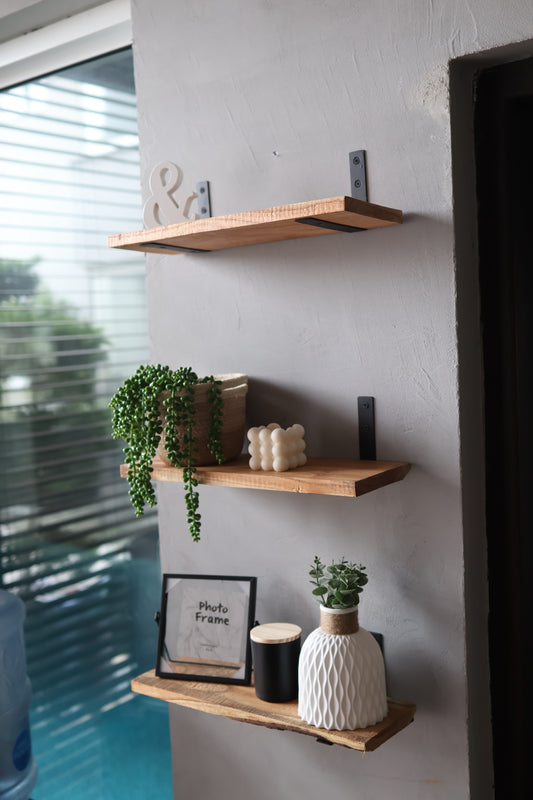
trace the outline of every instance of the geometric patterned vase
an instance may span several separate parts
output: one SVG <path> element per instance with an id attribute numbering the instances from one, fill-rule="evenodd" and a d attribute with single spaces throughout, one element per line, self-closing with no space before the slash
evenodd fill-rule
<path id="1" fill-rule="evenodd" d="M 359 627 L 357 609 L 331 609 L 321 606 L 321 626 L 310 633 L 302 647 L 299 662 L 299 677 L 298 714 L 304 721 L 316 727 L 331 730 L 352 730 L 372 725 L 384 719 L 388 712 L 385 682 L 385 670 L 381 649 L 372 634 Z"/>

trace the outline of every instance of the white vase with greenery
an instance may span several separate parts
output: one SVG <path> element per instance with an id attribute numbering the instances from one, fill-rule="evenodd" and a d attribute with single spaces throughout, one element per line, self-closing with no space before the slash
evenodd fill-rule
<path id="1" fill-rule="evenodd" d="M 299 716 L 309 724 L 329 730 L 350 730 L 367 727 L 384 719 L 388 712 L 383 658 L 380 647 L 371 633 L 358 626 L 358 611 L 359 595 L 368 580 L 363 566 L 342 559 L 326 568 L 316 556 L 310 572 L 314 595 L 320 599 L 321 625 L 306 638 L 302 648 L 299 663 Z"/>

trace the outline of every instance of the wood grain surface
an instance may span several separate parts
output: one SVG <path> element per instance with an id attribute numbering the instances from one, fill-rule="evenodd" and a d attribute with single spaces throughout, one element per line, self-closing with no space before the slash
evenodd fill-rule
<path id="1" fill-rule="evenodd" d="M 299 718 L 297 700 L 286 703 L 269 703 L 258 699 L 253 686 L 192 682 L 158 678 L 152 670 L 134 679 L 131 685 L 134 692 L 207 713 L 257 725 L 282 730 L 287 730 L 315 737 L 319 740 L 365 752 L 374 750 L 413 721 L 416 708 L 413 704 L 388 699 L 388 716 L 380 723 L 363 729 L 348 731 L 330 731 L 309 725 Z"/>
<path id="2" fill-rule="evenodd" d="M 200 484 L 311 494 L 357 497 L 403 479 L 409 471 L 410 465 L 405 462 L 383 461 L 359 461 L 348 459 L 330 459 L 310 458 L 304 466 L 283 472 L 252 470 L 248 467 L 249 456 L 242 456 L 238 459 L 221 465 L 197 468 L 197 477 Z M 153 463 L 152 479 L 156 481 L 167 481 L 182 482 L 182 469 L 165 465 L 156 458 Z M 124 463 L 120 469 L 121 476 L 126 478 L 128 467 Z"/>
<path id="3" fill-rule="evenodd" d="M 108 238 L 108 246 L 113 248 L 137 250 L 144 252 L 171 252 L 158 247 L 158 245 L 171 245 L 207 251 L 322 235 L 338 235 L 338 231 L 300 223 L 295 220 L 303 218 L 314 218 L 358 228 L 369 229 L 402 224 L 402 211 L 343 196 L 318 200 L 189 221 L 138 231 L 113 235 Z"/>

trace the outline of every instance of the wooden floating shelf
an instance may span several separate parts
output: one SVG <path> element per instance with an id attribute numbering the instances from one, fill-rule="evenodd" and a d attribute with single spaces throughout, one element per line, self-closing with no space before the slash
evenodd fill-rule
<path id="1" fill-rule="evenodd" d="M 312 494 L 357 497 L 403 479 L 409 471 L 410 465 L 404 462 L 378 461 L 359 461 L 348 459 L 335 459 L 309 458 L 304 466 L 284 472 L 250 470 L 248 464 L 249 456 L 242 456 L 238 459 L 221 465 L 197 467 L 197 479 L 200 484 Z M 156 457 L 153 463 L 152 479 L 158 481 L 169 481 L 182 482 L 183 473 L 182 469 L 166 465 Z M 121 477 L 127 477 L 128 465 L 122 464 L 120 470 Z"/>
<path id="2" fill-rule="evenodd" d="M 268 703 L 257 698 L 253 686 L 193 682 L 158 678 L 153 670 L 133 679 L 131 686 L 134 692 L 215 715 L 270 728 L 291 731 L 312 736 L 321 741 L 340 745 L 363 752 L 374 750 L 413 721 L 416 705 L 388 699 L 388 715 L 382 722 L 364 729 L 345 731 L 330 731 L 309 725 L 299 718 L 297 700 L 286 703 Z"/>
<path id="3" fill-rule="evenodd" d="M 113 235 L 108 238 L 108 247 L 158 253 L 179 252 L 190 250 L 202 252 L 293 239 L 370 229 L 401 224 L 402 211 L 345 196 L 331 198 L 189 221 L 133 232 Z M 322 226 L 346 226 L 340 229 Z"/>

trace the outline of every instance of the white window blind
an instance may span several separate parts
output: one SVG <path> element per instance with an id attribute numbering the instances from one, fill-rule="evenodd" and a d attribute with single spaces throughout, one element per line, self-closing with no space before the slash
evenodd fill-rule
<path id="1" fill-rule="evenodd" d="M 128 685 L 132 675 L 153 666 L 156 632 L 153 620 L 160 585 L 155 514 L 135 519 L 125 482 L 118 477 L 123 447 L 112 439 L 109 400 L 122 380 L 148 359 L 143 255 L 106 249 L 107 234 L 142 228 L 135 98 L 130 50 L 115 54 L 0 92 L 0 586 L 21 596 L 27 608 L 26 641 L 28 668 L 34 690 L 33 736 L 43 743 L 36 756 L 49 797 L 107 797 L 106 791 L 93 778 L 95 753 L 106 737 L 97 735 L 97 718 L 133 699 Z M 56 760 L 72 771 L 72 781 L 54 770 Z M 69 749 L 74 732 L 80 748 Z M 137 797 L 133 788 L 122 796 Z M 146 631 L 146 647 L 138 638 Z"/>

